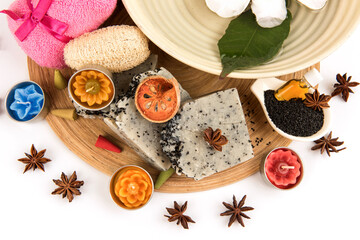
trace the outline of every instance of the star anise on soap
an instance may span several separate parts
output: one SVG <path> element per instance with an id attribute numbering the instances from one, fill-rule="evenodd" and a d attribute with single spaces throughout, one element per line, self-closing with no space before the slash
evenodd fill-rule
<path id="1" fill-rule="evenodd" d="M 337 74 L 336 79 L 338 83 L 335 83 L 334 85 L 335 89 L 332 94 L 332 96 L 335 96 L 341 94 L 344 101 L 347 102 L 349 95 L 349 93 L 354 93 L 350 87 L 355 87 L 359 85 L 359 83 L 357 82 L 350 82 L 352 77 L 353 76 L 351 76 L 347 78 L 347 73 L 346 73 L 343 75 Z"/>
<path id="2" fill-rule="evenodd" d="M 305 95 L 306 99 L 304 101 L 305 106 L 309 107 L 315 110 L 319 110 L 319 111 L 324 108 L 328 108 L 330 107 L 328 103 L 330 101 L 331 97 L 331 96 L 323 94 L 320 95 L 319 91 L 316 88 L 315 91 L 312 93 L 306 93 Z"/>
<path id="3" fill-rule="evenodd" d="M 61 178 L 61 180 L 59 179 L 56 180 L 54 178 L 53 181 L 58 187 L 51 194 L 61 194 L 64 199 L 66 196 L 70 203 L 74 199 L 74 195 L 79 195 L 82 193 L 77 189 L 80 188 L 84 183 L 84 181 L 76 181 L 77 179 L 76 171 L 75 170 L 69 179 L 62 171 Z"/>
<path id="4" fill-rule="evenodd" d="M 34 146 L 34 144 L 32 144 L 30 152 L 30 154 L 26 153 L 25 154 L 27 158 L 21 158 L 17 160 L 27 165 L 25 167 L 23 174 L 24 173 L 32 168 L 34 170 L 38 168 L 43 171 L 45 172 L 44 165 L 46 163 L 52 160 L 49 159 L 44 157 L 46 150 L 47 149 L 41 150 L 39 153 Z"/>
<path id="5" fill-rule="evenodd" d="M 330 156 L 330 152 L 336 152 L 336 153 L 345 149 L 347 148 L 345 147 L 341 149 L 336 149 L 336 147 L 340 146 L 345 142 L 341 141 L 338 141 L 338 137 L 336 138 L 332 138 L 332 133 L 331 131 L 327 137 L 325 137 L 325 136 L 315 141 L 313 141 L 317 144 L 310 149 L 313 150 L 321 149 L 321 155 L 326 149 L 326 151 L 329 157 Z"/>
<path id="6" fill-rule="evenodd" d="M 204 137 L 205 141 L 207 141 L 211 147 L 212 147 L 216 150 L 221 152 L 222 150 L 222 146 L 227 144 L 228 143 L 228 139 L 223 135 L 222 136 L 222 132 L 220 129 L 216 129 L 215 131 L 210 127 L 204 131 Z"/>
<path id="7" fill-rule="evenodd" d="M 233 194 L 233 205 L 223 202 L 223 204 L 228 210 L 220 214 L 220 216 L 229 216 L 231 215 L 228 225 L 229 228 L 236 220 L 244 227 L 245 227 L 242 217 L 243 219 L 243 217 L 249 219 L 251 218 L 244 213 L 244 212 L 252 210 L 254 210 L 254 208 L 248 206 L 244 206 L 246 195 L 244 195 L 240 202 L 238 204 L 235 196 Z"/>
<path id="8" fill-rule="evenodd" d="M 185 230 L 189 228 L 188 225 L 189 222 L 194 223 L 196 223 L 189 216 L 185 215 L 184 214 L 187 208 L 187 200 L 184 205 L 180 206 L 175 200 L 174 202 L 174 208 L 166 208 L 168 212 L 171 216 L 165 215 L 163 216 L 168 217 L 168 222 L 172 222 L 177 220 L 177 225 L 181 224 Z"/>

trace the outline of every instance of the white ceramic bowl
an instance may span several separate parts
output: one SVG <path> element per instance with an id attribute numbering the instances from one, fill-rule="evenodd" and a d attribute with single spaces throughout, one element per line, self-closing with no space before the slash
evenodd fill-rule
<path id="1" fill-rule="evenodd" d="M 329 131 L 331 123 L 331 112 L 330 108 L 323 109 L 324 117 L 324 122 L 322 128 L 318 132 L 313 135 L 306 137 L 300 137 L 291 135 L 286 133 L 277 127 L 273 122 L 269 116 L 265 105 L 264 96 L 264 92 L 268 90 L 273 90 L 277 89 L 285 83 L 284 81 L 276 78 L 266 78 L 262 79 L 257 79 L 251 87 L 251 90 L 256 97 L 259 101 L 267 118 L 269 123 L 273 128 L 276 131 L 281 135 L 289 139 L 297 141 L 313 141 L 318 139 L 325 135 Z"/>
<path id="2" fill-rule="evenodd" d="M 206 7 L 205 0 L 123 0 L 124 5 L 134 21 L 150 40 L 171 56 L 186 64 L 206 72 L 219 75 L 222 70 L 217 43 L 224 33 L 231 19 L 221 18 Z M 243 70 L 237 70 L 230 74 L 229 77 L 240 78 L 259 78 L 279 76 L 298 71 L 313 65 L 329 55 L 344 42 L 357 25 L 360 19 L 360 0 L 329 0 L 324 8 L 319 11 L 313 11 L 300 4 L 295 0 L 291 0 L 289 8 L 293 16 L 289 37 L 285 40 L 282 52 L 273 61 L 260 66 Z"/>

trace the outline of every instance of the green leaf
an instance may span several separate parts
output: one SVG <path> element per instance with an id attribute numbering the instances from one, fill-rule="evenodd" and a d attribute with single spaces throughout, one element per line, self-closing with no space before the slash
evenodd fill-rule
<path id="1" fill-rule="evenodd" d="M 287 17 L 280 26 L 272 28 L 262 28 L 257 24 L 255 16 L 251 11 L 247 11 L 235 19 L 231 21 L 223 37 L 219 40 L 218 45 L 223 69 L 220 77 L 226 77 L 228 74 L 237 69 L 242 69 L 259 65 L 268 61 L 278 53 L 284 41 L 288 36 L 290 29 L 290 24 L 292 17 L 290 12 L 288 11 Z"/>

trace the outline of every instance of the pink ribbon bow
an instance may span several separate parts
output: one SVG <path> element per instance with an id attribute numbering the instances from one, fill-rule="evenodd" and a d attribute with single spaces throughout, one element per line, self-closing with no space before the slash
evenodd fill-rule
<path id="1" fill-rule="evenodd" d="M 54 0 L 40 0 L 35 9 L 30 1 L 32 0 L 27 0 L 27 2 L 30 12 L 21 17 L 12 11 L 6 10 L 0 11 L 0 13 L 4 13 L 17 22 L 19 20 L 24 21 L 22 25 L 18 28 L 15 34 L 20 41 L 24 41 L 27 37 L 35 28 L 38 25 L 46 30 L 53 36 L 59 40 L 65 43 L 69 42 L 72 38 L 62 35 L 68 30 L 68 25 L 62 22 L 51 17 L 46 14 L 49 8 L 53 1 Z"/>

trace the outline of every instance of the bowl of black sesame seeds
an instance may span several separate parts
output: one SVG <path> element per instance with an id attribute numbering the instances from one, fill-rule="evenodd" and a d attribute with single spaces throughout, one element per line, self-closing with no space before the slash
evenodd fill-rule
<path id="1" fill-rule="evenodd" d="M 264 79 L 259 79 L 251 86 L 251 90 L 258 99 L 262 107 L 270 125 L 281 135 L 289 139 L 296 141 L 313 141 L 318 139 L 325 135 L 329 130 L 331 122 L 331 113 L 330 108 L 315 110 L 306 106 L 301 98 L 295 98 L 288 101 L 278 101 L 274 95 L 275 90 L 284 84 L 284 81 L 274 78 L 262 78 Z"/>

